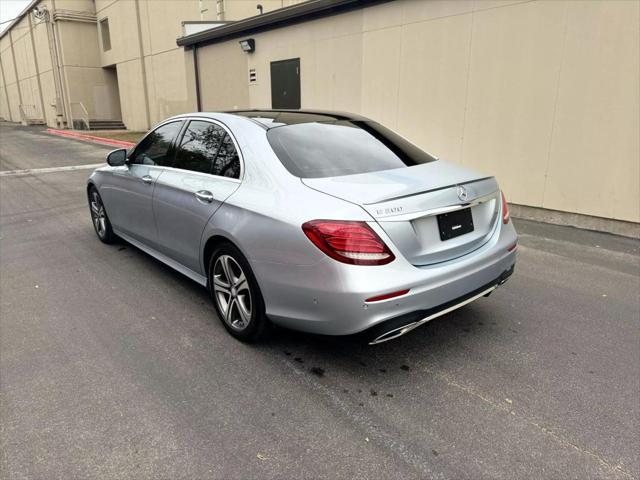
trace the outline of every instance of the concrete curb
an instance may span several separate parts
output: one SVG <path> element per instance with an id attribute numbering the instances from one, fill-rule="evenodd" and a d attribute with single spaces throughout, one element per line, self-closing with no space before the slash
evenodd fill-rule
<path id="1" fill-rule="evenodd" d="M 553 210 L 509 203 L 509 207 L 512 217 L 517 218 L 536 221 L 544 223 L 566 226 L 570 226 L 582 229 L 609 233 L 631 238 L 640 239 L 640 224 L 626 221 L 592 216 L 582 214 Z"/>
<path id="2" fill-rule="evenodd" d="M 90 135 L 68 130 L 60 130 L 51 128 L 47 128 L 46 132 L 50 134 L 94 143 L 121 148 L 130 148 L 136 145 L 135 143 Z"/>

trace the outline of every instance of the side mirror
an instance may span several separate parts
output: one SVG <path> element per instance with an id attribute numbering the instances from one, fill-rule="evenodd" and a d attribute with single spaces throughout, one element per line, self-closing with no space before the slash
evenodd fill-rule
<path id="1" fill-rule="evenodd" d="M 107 156 L 107 163 L 111 166 L 121 166 L 125 164 L 127 159 L 127 149 L 118 149 L 110 152 Z"/>

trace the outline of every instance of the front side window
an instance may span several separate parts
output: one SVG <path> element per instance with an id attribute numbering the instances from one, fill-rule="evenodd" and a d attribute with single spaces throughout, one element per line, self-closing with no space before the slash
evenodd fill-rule
<path id="1" fill-rule="evenodd" d="M 107 17 L 99 21 L 102 43 L 103 51 L 107 51 L 111 49 L 110 37 L 109 22 Z"/>
<path id="2" fill-rule="evenodd" d="M 369 121 L 346 120 L 326 121 L 322 121 L 279 126 L 269 129 L 267 135 L 268 141 L 281 162 L 293 175 L 303 178 L 318 178 L 358 174 L 408 167 L 437 160 L 397 134 L 377 123 Z"/>
<path id="3" fill-rule="evenodd" d="M 182 122 L 176 121 L 164 125 L 158 128 L 145 137 L 136 148 L 131 159 L 131 163 L 136 164 L 167 166 L 171 164 L 170 152 L 172 141 L 180 129 Z"/>
<path id="4" fill-rule="evenodd" d="M 240 178 L 240 161 L 235 147 L 230 137 L 223 128 L 210 122 L 200 121 L 191 121 L 183 137 L 173 167 L 178 168 L 232 178 Z"/>

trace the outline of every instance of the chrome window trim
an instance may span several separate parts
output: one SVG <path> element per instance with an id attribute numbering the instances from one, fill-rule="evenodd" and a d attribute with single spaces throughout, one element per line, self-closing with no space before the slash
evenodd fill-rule
<path id="1" fill-rule="evenodd" d="M 178 172 L 187 172 L 190 174 L 192 174 L 205 177 L 225 180 L 234 183 L 241 183 L 241 180 L 236 178 L 220 176 L 207 173 L 184 169 L 172 167 L 160 166 L 154 166 L 163 170 Z"/>
<path id="2" fill-rule="evenodd" d="M 161 169 L 167 169 L 182 172 L 189 172 L 195 174 L 218 178 L 238 183 L 242 183 L 245 171 L 244 157 L 242 151 L 236 138 L 232 131 L 223 123 L 216 119 L 198 116 L 184 116 L 176 118 L 174 117 L 157 124 L 145 134 L 131 150 L 130 155 L 134 154 L 138 146 L 152 133 L 158 129 L 170 123 L 179 122 L 183 123 L 195 120 L 212 123 L 224 129 L 226 133 L 230 136 L 238 154 L 240 165 L 240 174 L 238 179 L 189 170 L 160 165 L 145 165 L 148 167 L 153 167 Z M 175 143 L 174 147 L 176 152 L 181 145 Z M 142 165 L 144 164 L 130 163 L 130 165 Z M 128 155 L 127 159 L 131 158 Z"/>

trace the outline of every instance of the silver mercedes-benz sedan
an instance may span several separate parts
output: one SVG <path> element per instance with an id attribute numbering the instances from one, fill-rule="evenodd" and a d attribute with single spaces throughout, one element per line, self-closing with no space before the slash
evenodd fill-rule
<path id="1" fill-rule="evenodd" d="M 336 112 L 255 110 L 224 113 L 194 113 L 173 117 L 157 125 L 131 151 L 115 150 L 107 156 L 108 166 L 96 169 L 88 180 L 87 191 L 93 224 L 99 239 L 108 244 L 118 236 L 209 289 L 217 312 L 227 330 L 237 339 L 252 341 L 263 337 L 271 324 L 326 335 L 361 334 L 372 345 L 401 336 L 428 321 L 485 296 L 505 282 L 515 268 L 517 238 L 504 197 L 494 177 L 484 175 L 426 153 L 396 133 L 367 118 Z"/>

